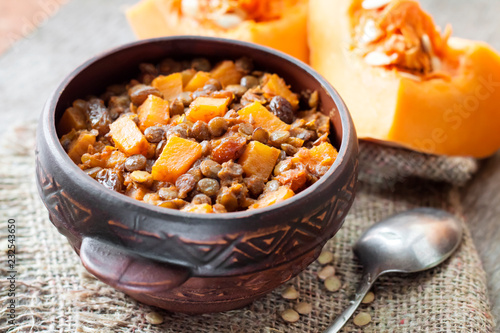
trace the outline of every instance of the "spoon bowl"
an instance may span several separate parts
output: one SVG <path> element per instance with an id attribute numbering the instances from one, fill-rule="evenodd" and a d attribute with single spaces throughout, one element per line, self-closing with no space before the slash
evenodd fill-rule
<path id="1" fill-rule="evenodd" d="M 351 304 L 334 322 L 324 333 L 334 333 L 339 331 L 353 314 L 375 281 L 380 275 L 391 272 L 412 273 L 430 269 L 445 261 L 458 247 L 461 241 L 463 230 L 461 222 L 453 215 L 442 210 L 430 208 L 416 208 L 390 217 L 372 226 L 363 233 L 352 249 L 363 267 L 363 276 L 359 287 Z"/>
<path id="2" fill-rule="evenodd" d="M 436 266 L 448 258 L 459 245 L 462 234 L 462 226 L 456 217 L 445 211 L 431 208 L 419 208 L 392 216 L 372 226 L 363 233 L 353 248 L 354 252 L 364 268 L 374 273 L 385 273 L 392 272 L 411 273 L 425 270 Z"/>

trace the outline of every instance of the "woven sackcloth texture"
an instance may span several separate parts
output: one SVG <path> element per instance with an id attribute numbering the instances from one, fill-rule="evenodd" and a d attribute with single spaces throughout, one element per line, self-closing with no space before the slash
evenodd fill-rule
<path id="1" fill-rule="evenodd" d="M 334 253 L 333 265 L 343 285 L 338 292 L 328 292 L 316 276 L 321 264 L 316 262 L 286 285 L 293 285 L 299 292 L 299 300 L 312 303 L 312 314 L 302 316 L 298 322 L 290 324 L 281 320 L 280 313 L 298 302 L 283 299 L 280 294 L 285 285 L 243 309 L 222 313 L 194 316 L 170 313 L 141 304 L 95 279 L 82 268 L 78 257 L 66 241 L 51 224 L 36 190 L 32 142 L 34 127 L 28 126 L 10 133 L 10 149 L 3 148 L 0 153 L 0 239 L 2 252 L 0 270 L 1 301 L 0 332 L 322 332 L 347 305 L 360 277 L 361 270 L 350 249 L 363 230 L 375 222 L 394 213 L 421 206 L 439 207 L 461 216 L 455 185 L 447 183 L 398 178 L 389 188 L 377 186 L 377 182 L 368 182 L 369 178 L 364 169 L 354 205 L 337 235 L 327 243 L 326 249 Z M 489 307 L 485 274 L 467 228 L 463 242 L 451 259 L 435 269 L 412 275 L 387 275 L 378 280 L 373 289 L 376 298 L 372 303 L 362 305 L 359 310 L 371 314 L 371 322 L 363 327 L 357 327 L 350 321 L 342 332 L 493 332 L 494 326 Z M 6 279 L 6 221 L 10 218 L 16 219 L 17 257 L 16 324 L 12 326 L 6 320 L 9 283 Z M 462 168 L 461 178 L 469 177 L 476 168 L 464 160 L 462 165 L 453 159 L 448 165 L 445 158 L 440 163 L 441 174 L 448 174 L 451 169 Z M 148 324 L 147 316 L 152 310 L 164 317 L 161 325 Z M 362 144 L 362 154 L 377 156 L 384 153 L 379 148 Z M 434 160 L 422 156 L 420 167 L 435 171 Z M 405 164 L 397 156 L 391 162 Z"/>
<path id="2" fill-rule="evenodd" d="M 363 141 L 360 145 L 360 167 L 361 171 L 359 177 L 360 181 L 371 183 L 384 187 L 388 187 L 407 178 L 413 178 L 417 177 L 423 179 L 451 183 L 457 186 L 464 185 L 473 175 L 478 167 L 478 160 L 466 157 L 450 157 L 446 156 L 422 154 L 417 152 L 405 149 L 388 147 L 374 143 Z"/>

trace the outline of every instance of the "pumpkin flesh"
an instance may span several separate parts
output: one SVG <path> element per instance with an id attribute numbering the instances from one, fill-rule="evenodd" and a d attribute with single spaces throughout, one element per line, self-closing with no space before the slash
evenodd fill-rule
<path id="1" fill-rule="evenodd" d="M 365 139 L 376 140 L 426 153 L 483 157 L 493 154 L 500 146 L 500 133 L 497 129 L 500 118 L 500 56 L 485 43 L 450 37 L 450 28 L 441 33 L 437 30 L 431 17 L 422 10 L 417 2 L 408 0 L 394 0 L 379 8 L 367 10 L 362 7 L 366 1 L 356 0 L 343 0 L 332 3 L 327 0 L 310 0 L 309 32 L 311 51 L 311 64 L 335 86 L 345 101 L 353 117 L 358 136 Z"/>
<path id="2" fill-rule="evenodd" d="M 141 39 L 163 36 L 180 35 L 197 35 L 221 37 L 246 41 L 268 46 L 289 54 L 307 63 L 309 56 L 309 51 L 307 43 L 307 18 L 308 0 L 275 0 L 271 1 L 249 0 L 228 0 L 218 1 L 216 6 L 211 5 L 212 1 L 168 0 L 144 0 L 127 10 L 127 18 L 136 36 Z"/>

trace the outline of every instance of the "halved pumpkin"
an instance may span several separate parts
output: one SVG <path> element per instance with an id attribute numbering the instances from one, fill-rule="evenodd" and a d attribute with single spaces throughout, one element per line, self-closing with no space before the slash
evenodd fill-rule
<path id="1" fill-rule="evenodd" d="M 143 0 L 126 11 L 127 18 L 136 36 L 142 39 L 162 36 L 179 35 L 193 35 L 214 36 L 242 40 L 272 47 L 289 54 L 303 61 L 308 62 L 309 53 L 307 42 L 307 12 L 308 0 L 274 0 L 270 1 L 254 0 L 222 0 L 217 2 L 205 0 Z"/>
<path id="2" fill-rule="evenodd" d="M 500 56 L 486 43 L 449 37 L 451 31 L 448 27 L 443 34 L 437 29 L 431 17 L 423 11 L 415 0 L 384 0 L 310 0 L 309 17 L 309 36 L 311 52 L 311 64 L 333 84 L 345 101 L 353 117 L 359 138 L 383 141 L 425 153 L 482 157 L 492 155 L 500 146 Z"/>

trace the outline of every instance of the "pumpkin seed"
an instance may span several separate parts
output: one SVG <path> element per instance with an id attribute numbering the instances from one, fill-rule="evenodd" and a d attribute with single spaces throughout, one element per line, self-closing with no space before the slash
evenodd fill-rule
<path id="1" fill-rule="evenodd" d="M 243 18 L 236 14 L 227 13 L 229 14 L 224 14 L 219 17 L 214 22 L 222 28 L 229 29 L 234 28 L 239 25 L 243 22 Z"/>
<path id="2" fill-rule="evenodd" d="M 425 52 L 431 54 L 433 53 L 433 49 L 432 44 L 430 38 L 427 34 L 423 34 L 421 38 L 421 42 L 424 50 Z"/>
<path id="3" fill-rule="evenodd" d="M 195 16 L 198 15 L 199 11 L 199 4 L 198 0 L 182 0 L 181 3 L 181 10 L 183 14 L 191 16 Z"/>
<path id="4" fill-rule="evenodd" d="M 364 44 L 369 44 L 379 39 L 383 34 L 383 33 L 377 26 L 374 20 L 370 19 L 366 21 L 366 22 L 363 29 L 363 34 L 361 38 L 360 37 L 360 42 Z"/>
<path id="5" fill-rule="evenodd" d="M 389 56 L 386 54 L 382 52 L 378 51 L 373 51 L 365 55 L 364 59 L 367 64 L 374 66 L 384 66 L 389 65 L 396 61 L 398 57 L 396 53 L 394 53 Z"/>

